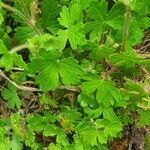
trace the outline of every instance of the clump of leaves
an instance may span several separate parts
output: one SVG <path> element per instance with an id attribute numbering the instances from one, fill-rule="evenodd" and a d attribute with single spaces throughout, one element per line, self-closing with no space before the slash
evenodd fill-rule
<path id="1" fill-rule="evenodd" d="M 10 115 L 0 112 L 0 146 L 2 150 L 12 150 L 31 149 L 36 150 L 40 149 L 59 150 L 104 150 L 108 149 L 109 142 L 118 137 L 122 137 L 122 130 L 125 125 L 133 124 L 141 127 L 150 125 L 150 100 L 149 69 L 150 61 L 136 52 L 134 46 L 141 43 L 145 31 L 149 28 L 149 15 L 150 1 L 127 1 L 121 0 L 115 1 L 112 7 L 108 8 L 110 1 L 102 0 L 45 0 L 41 1 L 35 0 L 16 0 L 8 2 L 1 0 L 0 5 L 0 74 L 4 80 L 2 80 L 1 97 L 10 113 Z M 22 90 L 28 91 L 26 97 Z M 133 114 L 137 114 L 135 119 Z"/>

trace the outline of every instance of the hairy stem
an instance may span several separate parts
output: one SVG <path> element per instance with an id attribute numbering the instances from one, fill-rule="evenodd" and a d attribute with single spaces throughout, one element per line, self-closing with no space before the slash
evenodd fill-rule
<path id="1" fill-rule="evenodd" d="M 27 18 L 30 19 L 30 15 L 29 12 L 26 7 L 25 4 L 24 0 L 20 0 L 19 3 L 22 7 L 22 11 L 26 14 Z"/>
<path id="2" fill-rule="evenodd" d="M 31 19 L 34 25 L 36 22 L 36 18 L 37 12 L 38 0 L 33 0 L 33 2 L 31 2 L 30 10 L 31 14 Z"/>
<path id="3" fill-rule="evenodd" d="M 125 19 L 123 33 L 122 40 L 122 44 L 121 51 L 124 51 L 125 49 L 126 42 L 128 37 L 128 31 L 129 25 L 131 14 L 131 10 L 130 6 L 126 6 L 126 10 Z"/>
<path id="4" fill-rule="evenodd" d="M 0 70 L 0 76 L 1 76 L 5 79 L 10 83 L 16 87 L 18 89 L 26 91 L 30 91 L 34 92 L 41 91 L 39 89 L 31 87 L 27 87 L 25 86 L 19 85 L 15 82 L 10 79 L 5 75 L 1 69 Z"/>
<path id="5" fill-rule="evenodd" d="M 37 28 L 35 25 L 35 23 L 34 25 L 30 19 L 29 19 L 23 14 L 18 10 L 8 5 L 1 2 L 0 3 L 0 7 L 1 7 L 9 11 L 13 12 L 21 18 L 30 26 L 35 30 L 38 35 L 41 35 L 41 33 Z"/>
<path id="6" fill-rule="evenodd" d="M 15 53 L 23 49 L 29 48 L 28 47 L 28 45 L 26 44 L 22 44 L 24 45 L 21 45 L 11 49 L 10 53 L 13 54 L 11 53 Z"/>

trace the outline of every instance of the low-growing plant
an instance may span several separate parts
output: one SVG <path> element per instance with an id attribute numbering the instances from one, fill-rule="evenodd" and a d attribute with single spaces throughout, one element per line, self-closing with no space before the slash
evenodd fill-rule
<path id="1" fill-rule="evenodd" d="M 109 144 L 114 138 L 123 137 L 123 126 L 133 125 L 139 127 L 150 126 L 150 66 L 150 61 L 147 55 L 141 55 L 134 47 L 141 43 L 144 36 L 144 31 L 149 30 L 150 0 L 139 1 L 133 0 L 118 0 L 114 1 L 98 0 L 11 0 L 1 0 L 0 5 L 0 74 L 1 78 L 0 123 L 0 150 L 20 150 L 25 149 L 40 150 L 44 149 L 53 150 L 102 150 L 109 149 Z"/>

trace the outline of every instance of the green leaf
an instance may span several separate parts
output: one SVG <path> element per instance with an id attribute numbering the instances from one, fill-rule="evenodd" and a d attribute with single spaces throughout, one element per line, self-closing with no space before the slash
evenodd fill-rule
<path id="1" fill-rule="evenodd" d="M 45 127 L 43 131 L 43 135 L 47 137 L 49 136 L 53 136 L 57 135 L 58 131 L 57 127 L 53 125 L 49 125 L 45 126 Z"/>
<path id="2" fill-rule="evenodd" d="M 87 21 L 84 28 L 86 33 L 90 32 L 90 39 L 95 40 L 99 40 L 102 34 L 106 29 L 107 31 L 109 26 L 110 27 L 116 30 L 116 29 L 118 30 L 122 29 L 124 23 L 124 19 L 125 7 L 122 3 L 118 3 L 114 4 L 114 5 L 108 13 L 108 5 L 106 0 L 101 0 L 100 2 L 94 1 L 90 3 L 90 6 L 88 10 L 88 17 L 92 19 L 91 21 Z"/>
<path id="3" fill-rule="evenodd" d="M 13 85 L 9 85 L 7 89 L 5 89 L 2 91 L 2 95 L 5 100 L 7 100 L 8 104 L 10 107 L 10 108 L 14 109 L 16 107 L 18 109 L 20 109 L 21 105 L 21 102 L 17 94 L 17 90 Z"/>
<path id="4" fill-rule="evenodd" d="M 72 4 L 68 9 L 65 5 L 64 7 L 63 5 L 62 12 L 60 12 L 60 18 L 58 19 L 61 25 L 67 28 L 71 27 L 71 26 L 76 24 L 82 21 L 82 14 L 79 4 L 75 3 L 76 4 Z"/>
<path id="5" fill-rule="evenodd" d="M 77 61 L 75 59 L 71 58 L 66 58 L 60 61 L 59 71 L 62 81 L 65 85 L 70 85 L 79 83 L 79 76 L 83 74 L 83 72 L 80 67 L 77 63 Z"/>
<path id="6" fill-rule="evenodd" d="M 83 25 L 82 21 L 82 17 L 81 13 L 82 14 L 80 6 L 77 3 L 73 4 L 68 8 L 65 6 L 62 8 L 62 12 L 60 14 L 60 18 L 58 19 L 61 25 L 65 27 L 66 28 L 68 29 L 61 30 L 60 29 L 58 33 L 61 33 L 65 35 L 69 41 L 70 44 L 72 49 L 77 49 L 78 44 L 80 46 L 82 46 L 85 42 L 84 35 L 82 31 Z"/>
<path id="7" fill-rule="evenodd" d="M 4 20 L 2 14 L 0 12 L 0 26 L 2 24 Z"/>
<path id="8" fill-rule="evenodd" d="M 133 52 L 123 52 L 119 54 L 115 53 L 111 55 L 110 56 L 110 60 L 114 65 L 119 67 L 123 67 L 127 69 L 134 67 L 136 67 L 134 66 L 142 61 L 142 58 L 140 56 Z"/>
<path id="9" fill-rule="evenodd" d="M 3 56 L 0 60 L 0 65 L 1 67 L 5 67 L 6 69 L 6 71 L 11 70 L 13 67 L 13 58 L 11 54 L 9 53 L 4 54 Z"/>
<path id="10" fill-rule="evenodd" d="M 115 87 L 111 81 L 100 80 L 98 79 L 96 80 L 95 80 L 83 83 L 82 88 L 83 93 L 88 94 L 88 95 L 94 93 L 96 90 L 96 100 L 97 100 L 99 104 L 103 104 L 104 106 L 108 107 L 112 105 L 122 105 L 122 97 L 120 91 Z"/>
<path id="11" fill-rule="evenodd" d="M 135 11 L 139 13 L 141 14 L 139 15 L 148 15 L 149 13 L 150 5 L 149 0 L 142 1 L 134 0 L 135 1 L 130 1 L 131 8 Z"/>
<path id="12" fill-rule="evenodd" d="M 3 54 L 8 52 L 7 48 L 4 43 L 4 41 L 0 40 L 0 54 Z"/>
<path id="13" fill-rule="evenodd" d="M 108 5 L 106 1 L 104 0 L 99 1 L 101 2 L 91 2 L 90 7 L 88 11 L 88 13 L 90 17 L 91 18 L 95 20 L 97 20 L 101 21 L 105 20 L 105 19 L 107 16 L 107 5 Z"/>
<path id="14" fill-rule="evenodd" d="M 109 120 L 105 118 L 106 119 L 98 119 L 94 122 L 93 120 L 89 121 L 90 120 L 84 120 L 77 126 L 76 130 L 77 134 L 75 140 L 78 144 L 81 137 L 83 145 L 85 144 L 86 145 L 89 147 L 92 146 L 99 146 L 99 142 L 101 144 L 106 144 L 110 138 L 111 139 L 113 137 L 117 137 L 117 136 L 120 132 L 122 130 L 122 126 L 120 122 L 115 120 Z"/>
<path id="15" fill-rule="evenodd" d="M 57 29 L 58 31 L 59 25 L 57 19 L 57 18 L 59 14 L 60 9 L 58 4 L 57 0 L 44 0 L 43 2 L 42 0 L 41 6 L 41 10 L 42 20 L 41 20 L 44 27 L 47 27 L 48 30 L 53 33 L 56 33 Z"/>
<path id="16" fill-rule="evenodd" d="M 114 29 L 122 29 L 122 28 L 124 24 L 124 19 L 125 9 L 125 5 L 122 3 L 118 3 L 120 2 L 116 3 L 115 3 L 109 12 L 106 20 L 106 23 Z"/>
<path id="17" fill-rule="evenodd" d="M 35 54 L 36 53 L 43 56 L 43 54 L 41 53 L 44 53 L 45 55 L 44 50 L 47 51 L 51 51 L 48 53 L 52 52 L 50 53 L 54 53 L 54 52 L 58 54 L 65 48 L 66 44 L 67 37 L 65 37 L 64 33 L 59 32 L 57 36 L 53 36 L 49 34 L 43 34 L 40 36 L 32 38 L 28 40 L 29 48 L 34 56 Z M 44 56 L 44 57 L 48 57 L 46 56 Z"/>
<path id="18" fill-rule="evenodd" d="M 121 130 L 122 130 L 122 126 L 120 122 L 114 120 L 102 119 L 98 119 L 100 120 L 96 120 L 96 125 L 98 129 L 103 129 L 103 134 L 102 135 L 108 139 L 108 137 L 116 137 Z"/>
<path id="19" fill-rule="evenodd" d="M 37 33 L 32 29 L 34 28 L 23 26 L 25 27 L 19 27 L 15 28 L 15 36 L 17 40 L 21 43 L 23 43 L 27 42 L 27 40 L 36 36 L 37 36 Z"/>
<path id="20" fill-rule="evenodd" d="M 83 10 L 86 10 L 89 6 L 91 2 L 96 1 L 98 0 L 72 0 L 73 4 L 74 3 L 80 4 Z"/>
<path id="21" fill-rule="evenodd" d="M 139 110 L 138 113 L 139 113 L 139 117 L 138 124 L 141 126 L 145 126 L 145 125 L 149 126 L 150 124 L 150 111 L 149 110 L 143 111 L 145 110 Z"/>
<path id="22" fill-rule="evenodd" d="M 35 133 L 31 130 L 29 129 L 26 134 L 25 137 L 25 143 L 27 146 L 31 146 L 31 148 L 34 144 L 35 142 Z"/>
<path id="23" fill-rule="evenodd" d="M 84 73 L 78 65 L 76 60 L 72 58 L 66 58 L 61 60 L 56 62 L 57 61 L 51 62 L 53 61 L 46 59 L 48 60 L 36 60 L 30 63 L 29 65 L 29 69 L 32 71 L 38 71 L 35 69 L 39 69 L 39 66 L 43 67 L 41 71 L 36 78 L 37 83 L 40 84 L 41 89 L 45 91 L 49 90 L 53 90 L 57 88 L 60 82 L 60 79 L 62 80 L 63 84 L 68 85 L 77 84 L 79 81 L 79 77 Z M 39 65 L 37 66 L 37 61 Z M 59 76 L 60 74 L 60 77 Z"/>
<path id="24" fill-rule="evenodd" d="M 0 41 L 0 45 L 1 51 L 0 49 L 0 54 L 2 54 L 2 56 L 0 60 L 0 66 L 5 68 L 6 70 L 7 71 L 12 69 L 14 67 L 12 66 L 17 66 L 21 68 L 26 68 L 26 65 L 21 56 L 22 55 L 19 55 L 15 53 L 10 53 L 7 49 L 2 41 Z"/>
<path id="25" fill-rule="evenodd" d="M 105 58 L 109 58 L 109 57 L 114 51 L 114 49 L 113 48 L 109 48 L 104 46 L 99 46 L 92 50 L 91 54 L 90 52 L 90 58 L 91 56 L 92 60 L 99 61 Z"/>
<path id="26" fill-rule="evenodd" d="M 14 136 L 10 144 L 11 145 L 11 149 L 14 150 L 22 150 L 23 146 L 23 145 L 19 139 L 15 137 Z"/>
<path id="27" fill-rule="evenodd" d="M 55 134 L 57 128 L 54 128 L 56 127 L 50 124 L 53 123 L 57 121 L 58 119 L 57 117 L 53 115 L 49 112 L 45 112 L 44 115 L 29 115 L 27 119 L 29 129 L 34 131 L 41 132 L 42 132 L 43 130 L 44 134 L 48 135 L 47 134 Z M 49 132 L 48 126 L 49 127 L 54 130 L 50 131 L 52 132 L 50 133 Z"/>
<path id="28" fill-rule="evenodd" d="M 100 107 L 96 106 L 99 108 L 93 109 L 88 108 L 90 107 L 86 107 L 84 110 L 84 112 L 88 114 L 89 117 L 95 119 L 93 118 L 97 118 L 101 116 L 102 114 L 102 110 L 103 112 L 102 107 Z"/>
<path id="29" fill-rule="evenodd" d="M 125 78 L 126 82 L 124 84 L 125 89 L 130 93 L 131 93 L 136 96 L 137 94 L 137 98 L 138 96 L 140 100 L 141 99 L 144 97 L 144 98 L 147 97 L 147 94 L 145 90 L 144 91 L 144 86 L 141 84 L 137 82 L 133 81 L 130 79 Z"/>
<path id="30" fill-rule="evenodd" d="M 54 64 L 50 64 L 49 66 L 42 70 L 42 72 L 37 76 L 36 80 L 39 85 L 40 83 L 40 88 L 44 91 L 51 89 L 56 89 L 58 87 L 59 83 L 59 76 L 57 68 L 58 67 Z"/>
<path id="31" fill-rule="evenodd" d="M 70 145 L 69 144 L 69 142 L 67 136 L 64 131 L 59 131 L 59 133 L 57 135 L 56 142 L 61 145 L 64 146 Z"/>
<path id="32" fill-rule="evenodd" d="M 79 137 L 83 139 L 83 143 L 88 146 L 90 147 L 96 145 L 97 145 L 97 139 L 98 133 L 95 127 L 91 125 L 92 126 L 88 126 L 88 124 L 84 127 L 86 128 L 83 128 L 77 132 L 80 132 L 78 133 L 79 135 L 78 139 Z"/>
<path id="33" fill-rule="evenodd" d="M 85 93 L 81 93 L 78 97 L 78 101 L 79 101 L 82 107 L 87 107 L 88 106 L 93 107 L 93 106 L 97 105 L 97 104 L 92 96 L 84 94 Z"/>
<path id="34" fill-rule="evenodd" d="M 147 30 L 149 27 L 150 21 L 148 17 L 134 16 L 132 19 L 131 17 L 129 29 L 128 41 L 130 44 L 130 45 L 134 46 L 140 43 L 140 41 L 141 43 L 144 37 L 144 30 Z M 140 21 L 140 22 L 138 21 L 139 19 Z"/>
<path id="35" fill-rule="evenodd" d="M 60 113 L 59 117 L 60 115 L 60 120 L 63 120 L 63 124 L 62 122 L 61 125 L 65 130 L 70 130 L 70 131 L 74 130 L 75 126 L 78 124 L 81 119 L 81 112 L 80 114 L 77 110 L 73 109 L 72 110 L 70 109 L 66 109 L 68 110 L 63 110 L 62 113 Z"/>
<path id="36" fill-rule="evenodd" d="M 56 145 L 52 143 L 52 144 L 49 145 L 49 149 L 47 150 L 61 150 L 62 149 L 60 145 Z"/>

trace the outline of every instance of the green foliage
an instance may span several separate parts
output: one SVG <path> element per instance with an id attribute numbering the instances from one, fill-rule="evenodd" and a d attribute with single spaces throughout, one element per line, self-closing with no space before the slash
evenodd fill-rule
<path id="1" fill-rule="evenodd" d="M 109 149 L 110 142 L 116 138 L 122 137 L 124 126 L 135 124 L 139 127 L 150 126 L 150 100 L 149 67 L 150 63 L 149 58 L 145 59 L 145 55 L 140 54 L 135 49 L 142 41 L 145 33 L 149 28 L 149 12 L 150 4 L 149 0 L 141 1 L 134 0 L 130 1 L 122 0 L 114 1 L 114 5 L 110 8 L 109 0 L 44 0 L 40 1 L 34 0 L 15 0 L 7 3 L 3 0 L 0 3 L 0 77 L 1 88 L 0 111 L 0 150 L 20 150 L 24 149 L 41 150 L 105 150 Z"/>
<path id="2" fill-rule="evenodd" d="M 21 106 L 21 102 L 17 94 L 17 90 L 14 86 L 10 85 L 9 84 L 8 88 L 7 88 L 2 91 L 2 95 L 5 100 L 7 100 L 9 107 L 13 109 L 16 107 L 18 110 Z"/>
<path id="3" fill-rule="evenodd" d="M 69 41 L 70 45 L 72 49 L 77 49 L 78 44 L 80 46 L 82 46 L 83 45 L 85 40 L 85 36 L 82 31 L 83 26 L 82 19 L 82 12 L 79 4 L 75 3 L 76 4 L 73 4 L 68 8 L 65 6 L 62 7 L 62 12 L 60 14 L 60 18 L 58 19 L 60 24 L 67 29 L 63 30 L 60 30 L 59 33 L 62 33 Z"/>
<path id="4" fill-rule="evenodd" d="M 78 65 L 76 60 L 72 58 L 67 58 L 60 60 L 52 61 L 48 59 L 44 60 L 40 59 L 37 59 L 33 60 L 31 64 L 30 63 L 28 68 L 33 71 L 37 71 L 38 67 L 40 70 L 41 68 L 40 72 L 36 78 L 37 83 L 39 83 L 42 90 L 46 91 L 49 90 L 55 90 L 59 85 L 59 75 L 61 79 L 63 83 L 63 84 L 67 85 L 76 84 L 79 82 L 79 75 L 82 74 L 82 71 Z M 42 67 L 40 68 L 39 67 L 40 65 Z M 38 66 L 37 65 L 38 63 Z"/>
<path id="5" fill-rule="evenodd" d="M 108 13 L 107 2 L 105 0 L 101 0 L 100 2 L 95 1 L 90 3 L 90 8 L 89 6 L 88 14 L 89 18 L 93 20 L 94 21 L 87 22 L 85 28 L 86 32 L 87 32 L 91 31 L 90 35 L 91 39 L 96 40 L 94 39 L 99 40 L 103 32 L 105 32 L 110 27 L 112 27 L 114 29 L 122 29 L 123 24 L 124 20 L 123 15 L 125 12 L 125 8 L 123 4 L 122 3 L 118 3 L 114 5 L 110 11 Z"/>
<path id="6" fill-rule="evenodd" d="M 60 11 L 60 8 L 57 1 L 55 0 L 44 0 L 41 5 L 42 23 L 44 27 L 45 27 L 51 32 L 55 34 L 59 27 L 59 25 L 57 19 L 58 16 Z"/>
<path id="7" fill-rule="evenodd" d="M 100 105 L 104 105 L 104 106 L 108 107 L 112 105 L 117 105 L 117 106 L 121 105 L 121 104 L 123 100 L 119 90 L 116 88 L 114 86 L 110 81 L 101 80 L 97 79 L 99 80 L 94 80 L 87 82 L 83 83 L 83 92 L 86 94 L 91 94 L 96 91 L 96 99 Z"/>

